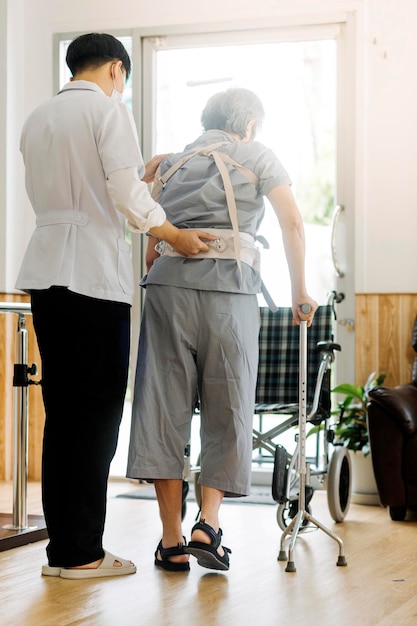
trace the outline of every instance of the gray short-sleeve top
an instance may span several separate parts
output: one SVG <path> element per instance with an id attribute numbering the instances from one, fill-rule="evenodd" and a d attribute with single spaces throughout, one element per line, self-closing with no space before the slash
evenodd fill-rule
<path id="1" fill-rule="evenodd" d="M 256 186 L 233 165 L 227 165 L 233 187 L 238 215 L 239 230 L 255 237 L 264 215 L 264 196 L 277 186 L 291 184 L 288 174 L 274 153 L 262 144 L 255 141 L 245 142 L 237 141 L 223 131 L 208 130 L 181 153 L 174 154 L 163 161 L 160 168 L 162 174 L 181 157 L 197 148 L 221 142 L 227 143 L 218 149 L 225 152 L 236 162 L 252 171 L 259 180 Z M 162 190 L 158 201 L 164 209 L 168 220 L 180 228 L 211 228 L 232 229 L 221 175 L 213 159 L 204 155 L 196 155 L 175 172 Z M 156 284 L 206 290 L 252 294 L 260 292 L 261 280 L 258 272 L 243 262 L 241 276 L 235 259 L 198 259 L 162 256 L 155 261 L 148 275 L 142 279 L 141 285 Z"/>

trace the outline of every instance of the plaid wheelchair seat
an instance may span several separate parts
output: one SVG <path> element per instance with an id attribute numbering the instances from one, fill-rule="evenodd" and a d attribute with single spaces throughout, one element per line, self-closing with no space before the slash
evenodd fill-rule
<path id="1" fill-rule="evenodd" d="M 298 405 L 299 395 L 299 327 L 293 321 L 292 311 L 290 307 L 279 308 L 275 313 L 266 307 L 260 307 L 261 326 L 259 340 L 259 359 L 255 406 L 255 413 L 268 413 L 279 412 L 289 405 Z M 320 306 L 316 311 L 313 322 L 307 333 L 307 405 L 312 403 L 320 360 L 320 352 L 315 345 L 321 341 L 333 341 L 332 325 L 334 317 L 334 310 L 331 304 Z"/>

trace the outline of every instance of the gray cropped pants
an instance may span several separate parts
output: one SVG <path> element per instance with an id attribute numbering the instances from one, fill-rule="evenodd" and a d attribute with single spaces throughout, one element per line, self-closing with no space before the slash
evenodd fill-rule
<path id="1" fill-rule="evenodd" d="M 141 327 L 133 403 L 127 477 L 144 479 L 182 479 L 184 466 L 184 450 L 190 438 L 192 417 L 197 397 L 200 402 L 201 426 L 201 467 L 200 484 L 224 491 L 226 496 L 244 496 L 250 493 L 252 446 L 252 432 L 258 360 L 259 309 L 256 295 L 251 295 L 197 290 L 167 286 L 148 285 Z"/>

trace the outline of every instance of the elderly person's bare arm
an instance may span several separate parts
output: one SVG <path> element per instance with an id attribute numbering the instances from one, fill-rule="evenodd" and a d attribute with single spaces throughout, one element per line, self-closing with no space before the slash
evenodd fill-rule
<path id="1" fill-rule="evenodd" d="M 288 185 L 281 185 L 272 189 L 267 196 L 273 207 L 278 219 L 281 228 L 284 247 L 288 265 L 291 282 L 292 296 L 292 308 L 295 321 L 298 323 L 302 320 L 308 320 L 308 325 L 311 325 L 315 310 L 317 309 L 317 302 L 308 295 L 305 283 L 305 239 L 303 221 L 290 188 Z M 301 311 L 301 305 L 308 304 L 311 308 L 310 313 L 306 314 Z"/>
<path id="2" fill-rule="evenodd" d="M 160 255 L 155 249 L 155 247 L 160 240 L 152 235 L 149 235 L 147 245 L 146 255 L 145 260 L 148 274 L 154 262 Z"/>

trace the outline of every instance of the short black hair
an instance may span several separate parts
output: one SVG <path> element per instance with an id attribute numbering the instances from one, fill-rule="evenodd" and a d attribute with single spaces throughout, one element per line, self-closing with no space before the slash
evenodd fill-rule
<path id="1" fill-rule="evenodd" d="M 205 131 L 213 129 L 222 130 L 237 134 L 240 138 L 244 139 L 247 129 L 247 125 L 251 120 L 255 121 L 252 131 L 252 138 L 254 138 L 257 130 L 261 127 L 264 116 L 264 111 L 263 106 L 258 96 L 253 92 L 244 88 L 229 88 L 228 90 L 214 94 L 208 101 L 201 115 L 201 121 Z"/>
<path id="2" fill-rule="evenodd" d="M 126 72 L 126 78 L 128 78 L 131 70 L 131 62 L 128 54 L 122 43 L 112 35 L 103 33 L 90 33 L 79 36 L 71 42 L 67 50 L 66 58 L 66 62 L 73 76 L 77 73 L 88 68 L 97 68 L 112 60 L 120 60 Z"/>

